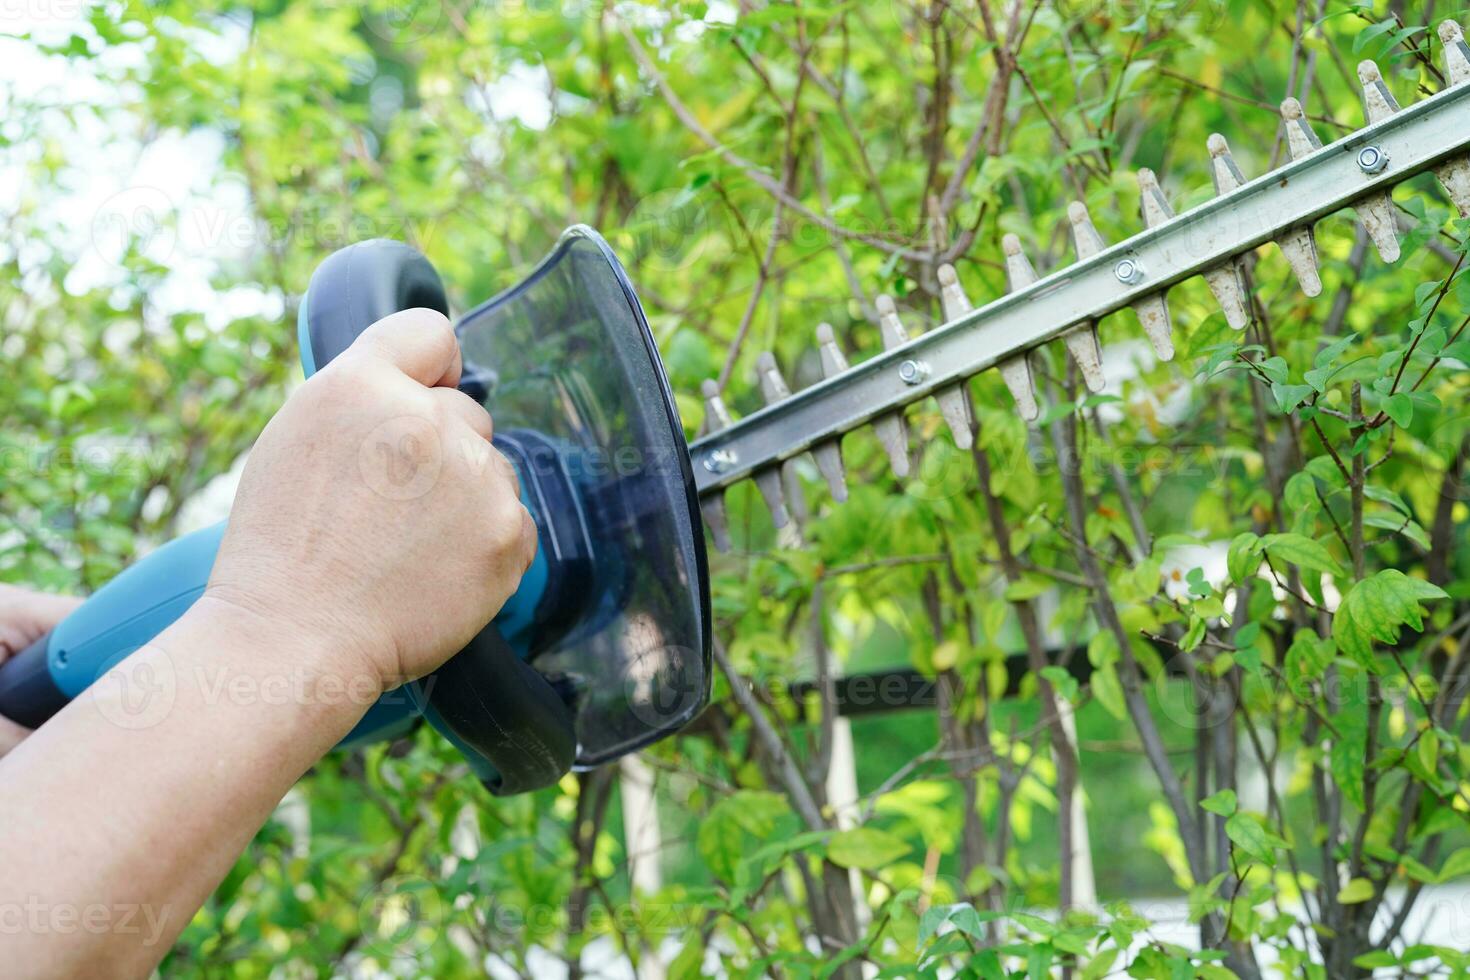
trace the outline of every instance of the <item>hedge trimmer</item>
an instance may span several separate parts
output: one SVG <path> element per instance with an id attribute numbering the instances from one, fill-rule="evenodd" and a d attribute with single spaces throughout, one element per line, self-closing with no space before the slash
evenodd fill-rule
<path id="1" fill-rule="evenodd" d="M 830 325 L 815 330 L 824 381 L 792 394 L 772 354 L 758 357 L 758 383 L 767 406 L 736 422 L 712 381 L 705 388 L 707 434 L 688 446 L 651 334 L 633 289 L 607 244 L 591 229 L 573 227 L 527 280 L 461 316 L 457 326 L 466 368 L 461 387 L 494 414 L 497 446 L 516 466 L 541 539 L 539 555 L 517 592 L 473 643 L 434 674 L 383 696 L 348 739 L 348 745 L 396 735 L 424 717 L 462 752 L 494 792 L 516 792 L 552 784 L 570 768 L 601 765 L 678 729 L 696 715 L 708 697 L 711 660 L 709 585 L 701 522 L 721 549 L 730 547 L 723 493 L 744 478 L 754 479 L 779 529 L 791 523 L 800 503 L 793 463 L 809 451 L 837 501 L 848 496 L 840 440 L 870 423 L 899 478 L 911 469 L 906 407 L 932 395 L 959 449 L 973 447 L 976 429 L 967 380 L 996 367 L 1023 419 L 1042 415 L 1029 356 L 1059 336 L 1089 391 L 1104 387 L 1098 320 L 1131 307 L 1158 359 L 1175 356 L 1166 290 L 1189 277 L 1202 276 L 1230 327 L 1243 330 L 1254 317 L 1242 256 L 1268 241 L 1278 245 L 1307 296 L 1322 291 L 1312 224 L 1350 205 L 1381 256 L 1392 263 L 1400 253 L 1391 188 L 1431 169 L 1462 217 L 1470 217 L 1470 50 L 1457 23 L 1441 24 L 1449 86 L 1439 93 L 1401 110 L 1372 61 L 1360 64 L 1367 126 L 1324 147 L 1296 99 L 1280 105 L 1291 162 L 1248 180 L 1218 133 L 1207 141 L 1217 197 L 1176 216 L 1153 173 L 1138 171 L 1144 232 L 1108 246 L 1080 202 L 1067 209 L 1078 261 L 1039 278 L 1013 234 L 1001 241 L 1011 292 L 975 310 L 951 265 L 935 269 L 946 324 L 911 339 L 891 297 L 875 302 L 885 351 L 850 366 Z M 47 636 L 0 668 L 0 715 L 37 726 L 173 621 L 203 592 L 224 527 L 219 524 L 163 546 L 105 586 Z M 413 305 L 448 310 L 442 283 L 426 259 L 403 244 L 372 240 L 339 251 L 319 267 L 300 306 L 302 368 L 314 373 L 379 317 Z M 385 486 L 382 491 L 412 500 L 411 487 Z"/>

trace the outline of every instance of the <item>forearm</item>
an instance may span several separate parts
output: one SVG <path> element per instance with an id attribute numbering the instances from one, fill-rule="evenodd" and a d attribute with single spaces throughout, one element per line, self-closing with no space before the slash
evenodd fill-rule
<path id="1" fill-rule="evenodd" d="M 9 968 L 25 976 L 147 975 L 293 783 L 358 722 L 376 694 L 377 679 L 343 669 L 351 661 L 337 652 L 309 648 L 259 617 L 207 599 L 52 719 L 0 763 L 0 936 L 4 934 Z"/>

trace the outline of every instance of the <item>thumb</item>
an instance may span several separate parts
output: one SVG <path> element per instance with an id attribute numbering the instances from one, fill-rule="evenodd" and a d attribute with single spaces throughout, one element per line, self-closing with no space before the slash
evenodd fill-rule
<path id="1" fill-rule="evenodd" d="M 349 350 L 386 360 L 413 379 L 428 387 L 455 387 L 459 382 L 462 366 L 459 344 L 447 317 L 437 311 L 425 308 L 414 308 L 389 315 L 369 326 L 354 342 Z"/>

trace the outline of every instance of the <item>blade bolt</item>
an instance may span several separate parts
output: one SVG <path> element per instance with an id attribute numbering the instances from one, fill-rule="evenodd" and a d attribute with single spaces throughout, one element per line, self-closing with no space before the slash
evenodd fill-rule
<path id="1" fill-rule="evenodd" d="M 1117 263 L 1114 270 L 1116 278 L 1125 285 L 1135 285 L 1143 280 L 1144 274 L 1142 267 L 1136 260 L 1129 258 L 1124 258 Z"/>
<path id="2" fill-rule="evenodd" d="M 927 362 L 914 359 L 909 359 L 900 363 L 898 370 L 899 377 L 906 384 L 913 386 L 923 383 L 930 375 L 931 369 Z"/>
<path id="3" fill-rule="evenodd" d="M 732 468 L 738 461 L 738 457 L 734 451 L 727 448 L 721 448 L 710 451 L 703 459 L 702 463 L 706 470 L 713 474 L 721 474 Z"/>
<path id="4" fill-rule="evenodd" d="M 1357 164 L 1362 172 L 1370 175 L 1377 174 L 1385 170 L 1389 163 L 1389 155 L 1374 144 L 1362 148 L 1358 153 L 1356 159 Z"/>

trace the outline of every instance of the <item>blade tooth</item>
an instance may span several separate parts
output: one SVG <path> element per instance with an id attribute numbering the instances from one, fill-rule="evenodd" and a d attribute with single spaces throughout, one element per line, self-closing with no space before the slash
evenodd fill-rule
<path id="1" fill-rule="evenodd" d="M 1173 359 L 1175 351 L 1172 339 L 1172 326 L 1171 317 L 1166 303 L 1162 295 L 1154 295 L 1143 298 L 1132 306 L 1139 319 L 1141 326 L 1154 349 L 1157 356 L 1161 361 L 1169 361 Z"/>
<path id="2" fill-rule="evenodd" d="M 733 420 L 723 400 L 717 383 L 711 379 L 706 379 L 702 384 L 701 389 L 706 409 L 706 426 L 711 431 L 717 431 L 728 427 L 732 424 Z"/>
<path id="3" fill-rule="evenodd" d="M 1243 330 L 1250 321 L 1249 305 L 1246 298 L 1246 284 L 1241 263 L 1237 260 L 1231 260 L 1225 264 L 1205 272 L 1203 276 L 1209 288 L 1220 306 L 1229 326 L 1237 330 Z"/>
<path id="4" fill-rule="evenodd" d="M 1245 278 L 1239 262 L 1232 259 L 1223 265 L 1206 271 L 1202 274 L 1231 328 L 1242 330 L 1249 322 L 1249 306 L 1246 300 Z M 1140 190 L 1141 212 L 1145 226 L 1151 228 L 1162 224 L 1174 218 L 1174 212 L 1162 190 L 1153 171 L 1142 167 L 1136 175 Z"/>
<path id="5" fill-rule="evenodd" d="M 1445 50 L 1446 74 L 1451 86 L 1470 81 L 1470 46 L 1467 46 L 1460 24 L 1453 20 L 1445 20 L 1439 25 L 1438 32 Z"/>
<path id="6" fill-rule="evenodd" d="M 1386 84 L 1376 63 L 1371 60 L 1362 60 L 1358 66 L 1358 77 L 1363 86 L 1366 115 L 1369 123 L 1376 123 L 1398 111 L 1400 107 Z M 1456 208 L 1461 217 L 1470 217 L 1470 158 L 1464 157 L 1443 162 L 1431 169 Z"/>
<path id="7" fill-rule="evenodd" d="M 771 514 L 774 527 L 780 530 L 786 528 L 790 523 L 790 515 L 786 506 L 780 469 L 773 468 L 756 473 L 754 479 Z"/>
<path id="8" fill-rule="evenodd" d="M 1101 392 L 1105 386 L 1105 380 L 1102 368 L 1100 345 L 1094 324 L 1090 321 L 1085 324 L 1068 331 L 1061 336 L 1069 353 L 1078 367 L 1089 390 L 1095 393 Z"/>
<path id="9" fill-rule="evenodd" d="M 848 369 L 848 362 L 836 340 L 834 330 L 830 324 L 824 322 L 817 325 L 816 334 L 823 377 L 829 378 Z"/>
<path id="10" fill-rule="evenodd" d="M 1214 133 L 1208 138 L 1207 145 L 1211 158 L 1212 174 L 1217 196 L 1223 196 L 1245 183 L 1246 179 L 1234 161 L 1225 138 L 1220 133 Z"/>
<path id="11" fill-rule="evenodd" d="M 974 425 L 970 404 L 962 385 L 956 385 L 935 392 L 935 398 L 948 425 L 957 448 L 964 450 L 972 449 Z M 946 321 L 952 321 L 970 312 L 973 308 L 960 283 L 952 265 L 944 264 L 936 270 L 941 287 L 941 301 Z"/>
<path id="12" fill-rule="evenodd" d="M 1028 354 L 1024 353 L 1019 356 L 1000 363 L 999 370 L 1013 398 L 1019 415 L 1027 422 L 1036 420 L 1040 413 Z M 1005 254 L 1009 287 L 1012 292 L 1016 292 L 1036 282 L 1038 277 L 1029 259 L 1024 253 L 1018 235 L 1008 234 L 1002 238 L 1002 246 Z M 1091 328 L 1090 323 L 1083 326 Z"/>
<path id="13" fill-rule="evenodd" d="M 848 496 L 843 459 L 839 438 L 814 447 L 813 454 L 835 500 L 839 502 L 846 501 Z M 837 343 L 832 327 L 826 323 L 822 323 L 817 327 L 816 334 L 824 379 L 841 373 L 848 368 L 847 360 Z"/>
<path id="14" fill-rule="evenodd" d="M 1305 295 L 1312 297 L 1319 295 L 1322 290 L 1316 247 L 1311 227 L 1290 229 L 1274 240 L 1289 263 Z M 1218 132 L 1209 137 L 1207 145 L 1212 159 L 1212 166 L 1217 193 L 1222 195 L 1231 191 L 1245 182 L 1244 176 L 1234 161 L 1225 138 Z"/>
<path id="15" fill-rule="evenodd" d="M 1172 327 L 1168 309 L 1162 293 L 1134 307 L 1160 359 L 1171 360 L 1174 353 L 1172 338 Z M 1171 220 L 1174 214 L 1152 171 L 1145 168 L 1138 173 L 1137 178 L 1140 189 L 1140 213 L 1145 227 L 1151 228 Z"/>
<path id="16" fill-rule="evenodd" d="M 1079 201 L 1072 201 L 1068 207 L 1068 215 L 1075 247 L 1079 259 L 1086 259 L 1104 250 L 1106 244 L 1092 222 L 1085 204 Z"/>
<path id="17" fill-rule="evenodd" d="M 763 352 L 757 358 L 758 383 L 764 399 L 767 405 L 773 404 L 790 396 L 790 390 L 773 355 L 769 352 Z"/>
<path id="18" fill-rule="evenodd" d="M 1363 88 L 1363 95 L 1367 120 L 1370 124 L 1379 122 L 1400 110 L 1400 106 L 1382 78 L 1380 70 L 1373 60 L 1365 59 L 1358 64 L 1357 73 Z"/>
<path id="19" fill-rule="evenodd" d="M 1280 102 L 1280 113 L 1284 121 L 1290 155 L 1293 160 L 1300 159 L 1322 148 L 1322 143 L 1306 118 L 1301 103 L 1295 98 L 1289 97 Z"/>
<path id="20" fill-rule="evenodd" d="M 906 420 L 901 410 L 876 418 L 873 423 L 874 432 L 887 453 L 895 476 L 903 478 L 909 474 L 909 436 Z M 880 329 L 885 349 L 891 349 L 907 342 L 908 338 L 907 332 L 898 316 L 895 304 L 891 297 L 885 294 L 877 297 L 874 303 L 880 318 Z"/>
<path id="21" fill-rule="evenodd" d="M 1435 168 L 1435 175 L 1454 204 L 1460 216 L 1464 218 L 1470 218 L 1470 158 L 1462 158 L 1444 163 Z"/>
<path id="22" fill-rule="evenodd" d="M 757 483 L 773 516 L 773 521 L 779 530 L 789 522 L 782 518 L 793 517 L 798 526 L 804 523 L 808 515 L 806 503 L 796 470 L 795 459 L 782 462 L 777 468 L 756 476 Z M 791 392 L 772 353 L 763 351 L 757 358 L 758 383 L 766 404 L 772 405 L 790 396 Z M 799 539 L 789 543 L 799 543 Z"/>
<path id="23" fill-rule="evenodd" d="M 885 350 L 905 344 L 910 338 L 898 315 L 895 303 L 890 296 L 883 294 L 876 297 L 875 304 L 880 316 L 880 329 Z"/>
<path id="24" fill-rule="evenodd" d="M 1401 253 L 1397 235 L 1393 201 L 1388 193 L 1380 192 L 1368 196 L 1354 205 L 1360 221 L 1373 242 L 1381 258 L 1388 263 L 1396 262 Z M 1290 154 L 1293 160 L 1300 159 L 1322 148 L 1322 144 L 1312 128 L 1299 101 L 1294 98 L 1287 98 L 1281 103 L 1280 110 L 1286 129 Z"/>
<path id="25" fill-rule="evenodd" d="M 1160 360 L 1172 360 L 1174 353 L 1170 315 L 1162 293 L 1144 297 L 1131 305 L 1146 335 Z M 1074 242 L 1079 259 L 1085 259 L 1102 251 L 1106 244 L 1091 221 L 1086 207 L 1081 201 L 1073 201 L 1068 208 L 1068 214 L 1072 229 Z"/>
<path id="26" fill-rule="evenodd" d="M 700 503 L 705 525 L 710 531 L 716 548 L 723 553 L 731 550 L 731 543 L 728 530 L 728 519 L 724 491 L 704 497 Z M 728 427 L 732 422 L 731 416 L 722 399 L 718 385 L 714 380 L 705 379 L 701 389 L 706 409 L 706 427 L 713 432 Z"/>
<path id="27" fill-rule="evenodd" d="M 779 530 L 787 526 L 791 522 L 786 506 L 779 473 L 772 468 L 755 474 L 753 478 L 771 513 L 774 526 Z M 713 381 L 705 381 L 704 388 L 708 419 L 712 420 L 710 425 L 712 429 L 726 428 L 731 423 L 731 417 L 719 395 L 718 389 Z M 765 381 L 763 376 L 760 380 L 764 389 Z"/>
<path id="28" fill-rule="evenodd" d="M 701 500 L 700 507 L 705 526 L 709 529 L 716 549 L 721 552 L 728 552 L 732 549 L 729 535 L 727 509 L 723 492 L 710 495 Z"/>
<path id="29" fill-rule="evenodd" d="M 1136 176 L 1140 192 L 1140 208 L 1142 220 L 1146 228 L 1152 228 L 1172 220 L 1175 215 L 1173 210 L 1162 190 L 1153 171 L 1148 168 L 1140 168 Z"/>
<path id="30" fill-rule="evenodd" d="M 1290 231 L 1280 237 L 1277 242 L 1291 267 L 1305 295 L 1312 297 L 1320 295 L 1322 288 L 1319 269 L 1319 263 L 1312 231 L 1308 228 Z"/>

